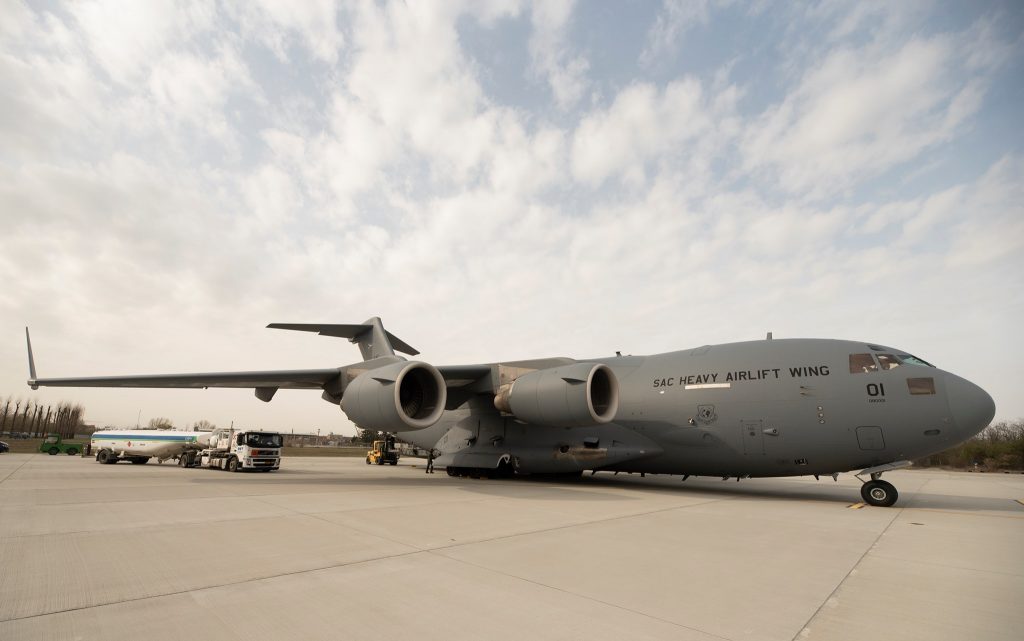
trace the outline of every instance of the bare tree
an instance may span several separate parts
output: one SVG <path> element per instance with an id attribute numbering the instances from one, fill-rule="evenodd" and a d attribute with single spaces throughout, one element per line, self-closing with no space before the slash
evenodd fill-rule
<path id="1" fill-rule="evenodd" d="M 40 434 L 40 423 L 42 416 L 43 410 L 43 406 L 37 403 L 33 411 L 31 423 L 31 431 L 36 434 Z"/>
<path id="2" fill-rule="evenodd" d="M 148 428 L 153 429 L 172 429 L 173 425 L 172 421 L 168 418 L 164 417 L 156 417 L 149 420 L 148 424 Z"/>
<path id="3" fill-rule="evenodd" d="M 0 412 L 0 433 L 3 433 L 7 426 L 7 419 L 11 402 L 11 397 L 6 397 L 3 407 L 2 412 Z"/>
<path id="4" fill-rule="evenodd" d="M 20 421 L 20 431 L 24 432 L 28 431 L 27 427 L 27 417 L 31 407 L 33 406 L 30 400 L 25 402 L 21 420 Z"/>
<path id="5" fill-rule="evenodd" d="M 215 424 L 205 419 L 203 419 L 196 422 L 193 426 L 193 431 L 211 431 L 217 428 Z"/>

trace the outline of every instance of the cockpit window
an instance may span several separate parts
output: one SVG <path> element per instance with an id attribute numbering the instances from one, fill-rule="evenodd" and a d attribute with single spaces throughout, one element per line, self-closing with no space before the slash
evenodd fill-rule
<path id="1" fill-rule="evenodd" d="M 929 378 L 908 378 L 907 382 L 910 394 L 913 395 L 935 395 L 935 386 L 933 378 L 927 377 Z"/>
<path id="2" fill-rule="evenodd" d="M 878 368 L 871 354 L 869 353 L 865 353 L 861 354 L 851 354 L 849 358 L 850 373 L 864 373 L 877 371 Z"/>
<path id="3" fill-rule="evenodd" d="M 895 355 L 882 353 L 877 355 L 880 366 L 882 370 L 889 370 L 900 366 L 901 362 Z"/>
<path id="4" fill-rule="evenodd" d="M 901 361 L 906 364 L 921 365 L 934 368 L 935 366 L 928 362 L 915 356 L 907 354 L 899 354 L 898 356 Z"/>

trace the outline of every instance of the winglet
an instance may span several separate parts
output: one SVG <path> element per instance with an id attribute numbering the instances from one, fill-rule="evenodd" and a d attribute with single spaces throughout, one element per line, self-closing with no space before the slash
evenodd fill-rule
<path id="1" fill-rule="evenodd" d="M 29 331 L 27 327 L 25 329 L 26 333 L 30 378 L 27 382 L 31 389 L 35 390 L 38 389 L 37 378 Z"/>

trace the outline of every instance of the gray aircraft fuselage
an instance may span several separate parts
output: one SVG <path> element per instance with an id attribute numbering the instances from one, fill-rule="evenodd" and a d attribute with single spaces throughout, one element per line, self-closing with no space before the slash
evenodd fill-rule
<path id="1" fill-rule="evenodd" d="M 595 469 L 654 473 L 751 477 L 833 473 L 926 456 L 966 440 L 983 429 L 994 416 L 994 402 L 981 388 L 960 377 L 907 357 L 898 365 L 891 359 L 907 352 L 850 341 L 815 339 L 779 339 L 726 344 L 649 356 L 627 356 L 581 361 L 607 364 L 618 378 L 620 401 L 613 422 L 602 425 L 562 428 L 523 424 L 514 417 L 501 415 L 488 401 L 447 412 L 436 425 L 423 431 L 398 432 L 400 437 L 424 448 L 434 447 L 455 461 L 475 453 L 510 454 L 523 472 L 551 473 Z M 872 362 L 851 373 L 851 354 L 863 362 Z M 887 369 L 877 359 L 885 354 Z"/>

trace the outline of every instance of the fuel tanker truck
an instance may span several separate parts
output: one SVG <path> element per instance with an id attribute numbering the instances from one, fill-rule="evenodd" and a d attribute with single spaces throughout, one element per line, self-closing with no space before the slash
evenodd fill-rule
<path id="1" fill-rule="evenodd" d="M 96 431 L 92 434 L 90 442 L 90 451 L 94 453 L 97 461 L 104 464 L 113 464 L 123 460 L 136 464 L 144 464 L 155 457 L 160 464 L 169 459 L 178 457 L 187 450 L 198 449 L 208 446 L 212 432 L 192 432 L 170 429 L 139 429 L 131 430 L 112 429 Z"/>
<path id="2" fill-rule="evenodd" d="M 231 428 L 213 430 L 204 447 L 186 447 L 178 457 L 178 464 L 183 467 L 211 467 L 235 472 L 247 470 L 255 470 L 267 472 L 279 469 L 283 436 L 277 432 L 243 431 Z"/>
<path id="3" fill-rule="evenodd" d="M 283 437 L 277 432 L 248 431 L 223 428 L 208 432 L 191 432 L 169 429 L 104 430 L 95 432 L 92 436 L 90 446 L 98 462 L 106 464 L 128 461 L 134 464 L 145 464 L 155 457 L 160 464 L 169 459 L 176 459 L 181 467 L 209 467 L 232 471 L 253 470 L 269 471 L 279 469 Z"/>

